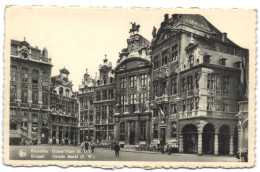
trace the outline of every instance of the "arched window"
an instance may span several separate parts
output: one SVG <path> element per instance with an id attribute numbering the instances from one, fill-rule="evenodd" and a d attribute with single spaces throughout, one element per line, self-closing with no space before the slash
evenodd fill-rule
<path id="1" fill-rule="evenodd" d="M 66 96 L 67 97 L 69 97 L 69 94 L 70 90 L 68 89 L 65 90 Z"/>
<path id="2" fill-rule="evenodd" d="M 63 95 L 63 88 L 61 86 L 59 89 L 59 94 L 62 95 Z"/>
<path id="3" fill-rule="evenodd" d="M 126 123 L 122 122 L 120 124 L 120 141 L 124 141 L 125 139 L 125 124 Z"/>

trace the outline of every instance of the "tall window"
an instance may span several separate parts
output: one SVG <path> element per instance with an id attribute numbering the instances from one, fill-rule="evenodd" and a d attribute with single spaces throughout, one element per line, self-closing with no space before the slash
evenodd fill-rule
<path id="1" fill-rule="evenodd" d="M 177 94 L 177 78 L 172 78 L 171 82 L 172 80 L 171 89 L 171 95 Z"/>
<path id="2" fill-rule="evenodd" d="M 223 91 L 224 93 L 228 93 L 230 88 L 230 77 L 228 76 L 223 76 Z"/>
<path id="3" fill-rule="evenodd" d="M 120 78 L 120 88 L 122 89 L 126 89 L 126 78 L 124 77 L 125 78 Z"/>
<path id="4" fill-rule="evenodd" d="M 141 105 L 142 112 L 145 112 L 146 110 L 146 103 L 147 93 L 142 93 L 141 92 L 140 97 L 141 103 L 140 101 Z"/>
<path id="5" fill-rule="evenodd" d="M 59 89 L 59 95 L 63 95 L 63 88 L 61 86 Z"/>
<path id="6" fill-rule="evenodd" d="M 161 90 L 163 95 L 165 95 L 167 90 L 167 81 L 163 81 L 165 82 L 162 82 L 162 90 Z"/>
<path id="7" fill-rule="evenodd" d="M 176 61 L 178 57 L 178 44 L 174 45 L 171 47 L 171 57 L 172 61 Z"/>
<path id="8" fill-rule="evenodd" d="M 126 123 L 122 122 L 120 124 L 120 141 L 124 141 L 125 139 L 125 124 Z"/>
<path id="9" fill-rule="evenodd" d="M 69 89 L 66 89 L 65 91 L 66 97 L 69 97 Z"/>
<path id="10" fill-rule="evenodd" d="M 21 86 L 21 102 L 23 103 L 27 103 L 28 99 L 28 70 L 24 68 L 21 70 L 21 80 L 22 78 L 21 83 L 22 81 Z"/>
<path id="11" fill-rule="evenodd" d="M 96 100 L 99 101 L 101 100 L 101 91 L 97 91 L 96 94 Z"/>
<path id="12" fill-rule="evenodd" d="M 136 76 L 131 76 L 130 79 L 130 88 L 135 88 L 136 86 Z"/>
<path id="13" fill-rule="evenodd" d="M 48 104 L 48 96 L 49 90 L 48 92 L 48 87 L 44 86 L 43 85 L 42 92 L 42 97 L 43 105 L 47 106 Z"/>
<path id="14" fill-rule="evenodd" d="M 190 54 L 188 62 L 189 66 L 189 67 L 193 67 L 194 65 L 194 57 L 195 56 L 191 55 Z"/>
<path id="15" fill-rule="evenodd" d="M 130 94 L 130 107 L 131 113 L 134 113 L 136 109 L 135 100 L 136 102 L 136 94 Z"/>
<path id="16" fill-rule="evenodd" d="M 195 110 L 198 110 L 199 108 L 199 97 L 196 97 L 195 100 Z"/>
<path id="17" fill-rule="evenodd" d="M 177 104 L 172 104 L 172 114 L 176 114 L 177 112 Z"/>
<path id="18" fill-rule="evenodd" d="M 97 107 L 96 108 L 96 120 L 98 124 L 100 122 L 101 112 L 101 107 L 99 106 Z"/>
<path id="19" fill-rule="evenodd" d="M 158 138 L 158 124 L 154 124 L 153 133 L 153 138 L 156 139 Z"/>
<path id="20" fill-rule="evenodd" d="M 153 117 L 158 117 L 158 109 L 153 109 Z"/>
<path id="21" fill-rule="evenodd" d="M 109 99 L 114 99 L 114 89 L 109 89 Z"/>
<path id="22" fill-rule="evenodd" d="M 32 103 L 36 105 L 38 104 L 38 84 L 39 72 L 37 70 L 33 70 L 32 73 Z"/>
<path id="23" fill-rule="evenodd" d="M 102 106 L 102 120 L 106 120 L 107 118 L 107 106 Z"/>
<path id="24" fill-rule="evenodd" d="M 186 87 L 185 78 L 182 78 L 182 92 L 185 92 L 186 91 Z"/>
<path id="25" fill-rule="evenodd" d="M 121 96 L 120 97 L 120 102 L 122 113 L 124 113 L 125 109 L 125 96 L 123 95 Z"/>
<path id="26" fill-rule="evenodd" d="M 162 66 L 168 63 L 168 50 L 164 50 L 162 53 Z"/>
<path id="27" fill-rule="evenodd" d="M 146 121 L 141 121 L 140 124 L 140 141 L 145 141 L 146 139 Z"/>
<path id="28" fill-rule="evenodd" d="M 147 84 L 147 74 L 142 74 L 141 77 L 141 86 L 146 86 Z"/>
<path id="29" fill-rule="evenodd" d="M 11 71 L 10 75 L 11 73 L 10 86 L 10 102 L 15 102 L 15 101 L 17 97 L 16 83 L 17 77 L 17 68 L 15 67 L 11 67 Z"/>
<path id="30" fill-rule="evenodd" d="M 212 111 L 213 109 L 214 101 L 214 97 L 212 97 L 208 96 L 207 99 L 207 109 L 208 111 Z"/>
<path id="31" fill-rule="evenodd" d="M 191 112 L 194 108 L 194 103 L 193 105 L 194 101 L 193 103 L 193 98 L 189 98 L 187 104 L 189 112 L 190 110 Z"/>
<path id="32" fill-rule="evenodd" d="M 171 138 L 176 138 L 177 136 L 177 126 L 176 122 L 172 122 L 171 125 Z"/>
<path id="33" fill-rule="evenodd" d="M 113 109 L 113 105 L 110 105 L 109 108 L 109 116 L 108 117 L 112 119 L 113 117 L 113 111 L 114 113 Z"/>
<path id="34" fill-rule="evenodd" d="M 190 77 L 189 75 L 187 79 L 188 85 L 188 91 L 192 91 L 193 89 L 193 79 L 192 74 Z"/>
<path id="35" fill-rule="evenodd" d="M 182 112 L 185 112 L 186 110 L 186 101 L 184 99 L 182 102 Z"/>
<path id="36" fill-rule="evenodd" d="M 225 98 L 223 98 L 223 100 L 222 111 L 227 112 L 229 112 L 229 100 Z"/>
<path id="37" fill-rule="evenodd" d="M 159 67 L 159 56 L 158 55 L 154 57 L 154 69 L 160 68 Z"/>
<path id="38" fill-rule="evenodd" d="M 154 86 L 154 94 L 155 96 L 159 96 L 158 91 L 158 83 L 155 83 Z"/>
<path id="39" fill-rule="evenodd" d="M 195 75 L 195 88 L 198 89 L 199 87 L 199 74 L 197 72 Z"/>
<path id="40" fill-rule="evenodd" d="M 101 100 L 107 100 L 107 90 L 103 90 L 102 93 L 102 95 L 103 99 Z"/>
<path id="41" fill-rule="evenodd" d="M 210 72 L 207 76 L 207 89 L 210 90 L 214 90 L 216 87 L 216 82 L 215 84 L 216 80 L 216 74 L 212 74 Z"/>

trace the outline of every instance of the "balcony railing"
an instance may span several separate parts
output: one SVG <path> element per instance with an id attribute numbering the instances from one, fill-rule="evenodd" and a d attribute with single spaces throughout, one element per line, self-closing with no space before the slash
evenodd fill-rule
<path id="1" fill-rule="evenodd" d="M 235 118 L 235 113 L 231 112 L 214 111 L 210 111 L 201 110 L 197 111 L 194 111 L 180 112 L 180 118 L 186 118 L 198 116 L 206 116 L 210 117 L 225 118 Z"/>

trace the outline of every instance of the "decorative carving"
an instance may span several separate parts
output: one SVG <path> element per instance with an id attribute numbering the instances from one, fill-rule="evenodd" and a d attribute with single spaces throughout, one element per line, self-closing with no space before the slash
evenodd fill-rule
<path id="1" fill-rule="evenodd" d="M 157 34 L 157 32 L 156 34 L 157 30 L 154 26 L 153 28 L 153 30 L 152 34 L 153 38 L 155 38 Z"/>

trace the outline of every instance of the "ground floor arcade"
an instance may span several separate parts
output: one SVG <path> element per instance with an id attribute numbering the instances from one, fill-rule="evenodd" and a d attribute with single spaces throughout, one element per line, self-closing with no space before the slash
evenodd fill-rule
<path id="1" fill-rule="evenodd" d="M 178 137 L 179 143 L 179 153 L 195 153 L 200 155 L 203 154 L 209 154 L 220 155 L 218 154 L 227 155 L 235 155 L 238 149 L 238 139 L 237 120 L 226 120 L 228 119 L 223 120 L 217 119 L 219 120 L 207 119 L 203 120 L 197 119 L 189 120 L 181 120 L 179 124 L 179 133 Z"/>

